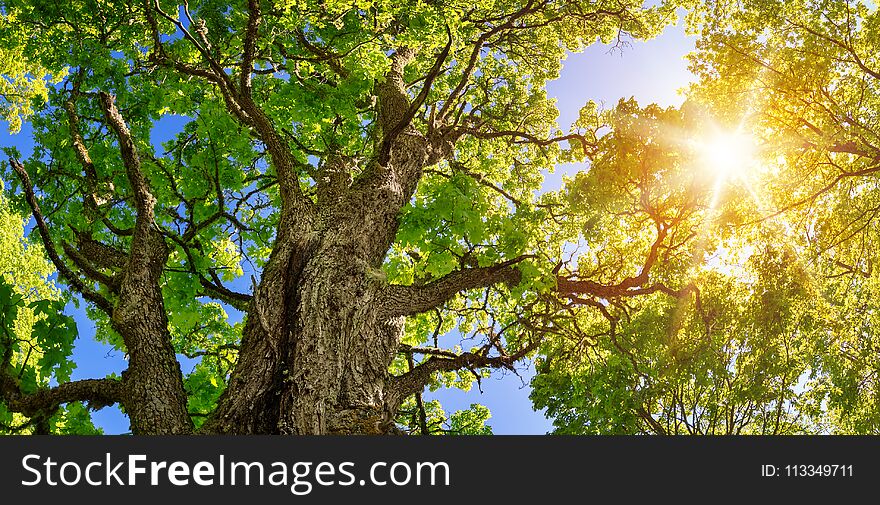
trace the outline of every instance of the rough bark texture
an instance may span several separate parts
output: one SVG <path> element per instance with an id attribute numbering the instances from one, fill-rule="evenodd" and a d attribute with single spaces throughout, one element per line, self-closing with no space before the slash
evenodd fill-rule
<path id="1" fill-rule="evenodd" d="M 264 270 L 261 283 L 255 290 L 244 329 L 239 358 L 226 390 L 221 397 L 218 407 L 201 430 L 206 433 L 230 433 L 251 434 L 276 432 L 279 415 L 279 391 L 284 379 L 283 368 L 286 357 L 286 343 L 290 329 L 288 308 L 304 264 L 308 256 L 308 244 L 295 244 L 282 234 Z"/>
<path id="2" fill-rule="evenodd" d="M 322 247 L 304 269 L 301 288 L 296 299 L 295 319 L 289 335 L 284 385 L 281 395 L 279 432 L 297 434 L 320 433 L 379 433 L 389 430 L 392 418 L 384 412 L 383 401 L 387 371 L 400 336 L 401 325 L 377 320 L 375 307 L 378 285 L 356 263 L 346 262 L 347 248 L 331 243 Z"/>
<path id="3" fill-rule="evenodd" d="M 111 96 L 101 93 L 101 100 L 107 120 L 116 134 L 126 171 L 136 202 L 137 215 L 129 257 L 120 284 L 118 302 L 113 309 L 111 319 L 114 328 L 122 336 L 129 354 L 129 367 L 123 374 L 125 396 L 122 402 L 131 419 L 132 431 L 138 434 L 183 434 L 192 430 L 191 422 L 186 408 L 187 398 L 183 386 L 181 370 L 172 346 L 160 280 L 169 250 L 154 221 L 154 209 L 156 201 L 140 168 L 140 160 L 132 137 Z"/>
<path id="4" fill-rule="evenodd" d="M 381 277 L 381 264 L 397 229 L 396 211 L 414 190 L 414 185 L 401 184 L 393 170 L 382 170 L 374 180 L 356 189 L 346 188 L 335 195 L 335 204 L 328 207 L 317 220 L 314 233 L 303 243 L 287 236 L 280 236 L 249 310 L 239 361 L 218 409 L 204 427 L 205 432 L 318 434 L 335 433 L 394 433 L 393 417 L 397 406 L 387 402 L 388 369 L 403 334 L 403 317 L 383 312 L 383 302 L 387 300 L 386 284 Z M 398 158 L 411 172 L 420 170 L 427 156 L 423 143 Z"/>

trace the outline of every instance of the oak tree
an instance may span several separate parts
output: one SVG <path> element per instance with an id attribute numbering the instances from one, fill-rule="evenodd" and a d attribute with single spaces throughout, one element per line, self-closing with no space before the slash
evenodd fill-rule
<path id="1" fill-rule="evenodd" d="M 135 433 L 392 433 L 408 426 L 400 407 L 410 401 L 426 416 L 419 394 L 430 384 L 472 382 L 482 370 L 509 367 L 537 350 L 547 336 L 576 323 L 565 304 L 603 312 L 602 301 L 660 290 L 679 297 L 685 294 L 648 277 L 673 237 L 674 214 L 653 211 L 598 271 L 581 273 L 563 257 L 566 242 L 577 241 L 578 216 L 552 197 L 535 197 L 544 168 L 592 155 L 599 134 L 595 106 L 588 104 L 572 129 L 560 129 L 544 84 L 558 75 L 565 52 L 627 37 L 651 37 L 675 18 L 673 4 L 644 7 L 637 1 L 374 2 L 218 1 L 84 1 L 62 2 L 1 2 L 3 50 L 16 55 L 17 64 L 3 71 L 9 82 L 34 94 L 32 122 L 37 148 L 28 160 L 10 152 L 7 175 L 17 207 L 33 216 L 36 231 L 63 284 L 84 299 L 101 339 L 125 351 L 129 368 L 120 376 L 29 390 L 10 387 L 2 393 L 7 409 L 28 415 L 14 398 L 44 395 L 46 413 L 67 402 L 120 403 Z M 150 141 L 154 125 L 169 117 L 183 118 L 182 132 L 160 145 Z M 443 348 L 436 338 L 452 328 L 477 340 L 471 348 Z M 194 371 L 184 378 L 176 354 L 201 357 Z M 7 92 L 7 114 L 31 113 Z M 477 408 L 454 423 L 459 428 L 484 417 Z M 230 324 L 227 310 L 245 313 L 242 324 Z"/>
<path id="2" fill-rule="evenodd" d="M 691 2 L 504 0 L 494 2 L 266 1 L 78 0 L 64 3 L 0 0 L 0 105 L 13 131 L 29 120 L 36 148 L 27 159 L 8 148 L 4 179 L 13 209 L 31 220 L 30 243 L 21 239 L 19 216 L 3 236 L 4 268 L 0 385 L 0 422 L 5 432 L 93 432 L 88 410 L 119 403 L 137 434 L 236 433 L 487 433 L 488 410 L 478 405 L 451 415 L 422 395 L 426 388 L 468 387 L 485 376 L 533 357 L 538 367 L 531 397 L 563 433 L 756 434 L 878 431 L 876 335 L 878 140 L 877 8 L 853 1 Z M 565 55 L 594 43 L 653 37 L 676 20 L 682 6 L 698 43 L 690 61 L 697 80 L 680 108 L 664 108 L 627 99 L 605 109 L 586 98 L 575 124 L 561 125 L 545 84 L 558 77 Z M 70 355 L 76 325 L 63 312 L 64 301 L 81 299 L 97 328 L 97 338 L 125 352 L 129 366 L 122 375 L 70 381 Z M 544 191 L 542 175 L 562 162 L 583 165 L 558 191 Z M 180 355 L 198 360 L 190 373 L 181 373 Z M 53 267 L 61 290 L 45 280 Z"/>

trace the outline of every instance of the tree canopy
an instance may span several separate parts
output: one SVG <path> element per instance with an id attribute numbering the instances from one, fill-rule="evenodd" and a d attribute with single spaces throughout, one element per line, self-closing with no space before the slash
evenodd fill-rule
<path id="1" fill-rule="evenodd" d="M 440 387 L 470 388 L 483 377 L 533 358 L 537 366 L 531 397 L 563 433 L 753 434 L 758 433 L 875 433 L 880 425 L 874 326 L 880 155 L 876 7 L 850 1 L 694 2 L 507 0 L 490 2 L 268 1 L 77 0 L 59 3 L 0 0 L 0 104 L 12 130 L 29 120 L 36 149 L 27 159 L 6 148 L 3 254 L 0 429 L 16 432 L 93 433 L 89 411 L 119 403 L 136 433 L 488 433 L 489 410 L 478 404 L 451 414 L 422 393 Z M 682 15 L 699 39 L 689 62 L 696 79 L 682 107 L 666 108 L 625 98 L 605 109 L 586 96 L 575 124 L 562 126 L 545 85 L 558 77 L 565 56 L 595 43 L 654 38 Z M 122 375 L 70 381 L 70 354 L 77 327 L 63 312 L 65 301 L 82 299 L 102 341 L 126 353 L 128 368 Z M 545 191 L 542 173 L 569 161 L 585 167 L 555 191 Z M 181 374 L 180 354 L 198 360 L 192 372 Z M 179 126 L 167 140 L 156 140 L 171 122 Z"/>

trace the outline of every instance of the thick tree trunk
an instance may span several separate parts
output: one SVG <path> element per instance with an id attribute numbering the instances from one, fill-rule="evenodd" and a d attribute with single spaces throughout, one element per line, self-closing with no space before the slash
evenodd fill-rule
<path id="1" fill-rule="evenodd" d="M 220 398 L 218 407 L 202 427 L 204 433 L 264 434 L 277 432 L 279 414 L 280 390 L 284 379 L 283 372 L 287 349 L 288 334 L 291 326 L 288 312 L 291 306 L 295 306 L 295 287 L 299 282 L 304 264 L 308 260 L 310 248 L 308 244 L 297 242 L 282 231 L 289 228 L 282 223 L 273 253 L 264 269 L 261 282 L 254 292 L 243 332 L 239 357 L 226 390 Z"/>
<path id="2" fill-rule="evenodd" d="M 380 321 L 376 298 L 382 287 L 381 281 L 373 277 L 346 252 L 350 249 L 325 244 L 315 250 L 305 262 L 301 256 L 288 261 L 284 282 L 275 283 L 266 278 L 258 291 L 262 294 L 270 285 L 287 295 L 273 297 L 270 304 L 267 296 L 256 297 L 246 323 L 240 358 L 220 405 L 202 431 L 211 433 L 280 433 L 284 434 L 385 433 L 394 431 L 393 412 L 386 404 L 385 388 L 388 382 L 388 369 L 402 333 L 402 318 Z"/>
<path id="3" fill-rule="evenodd" d="M 427 158 L 424 142 L 401 135 L 401 144 L 409 148 L 396 151 L 393 161 L 397 170 L 378 167 L 375 176 L 364 185 L 343 188 L 327 197 L 329 201 L 313 232 L 304 240 L 285 235 L 286 226 L 279 226 L 279 238 L 250 307 L 239 358 L 228 387 L 202 431 L 209 433 L 370 434 L 397 433 L 393 420 L 398 399 L 390 394 L 388 370 L 403 334 L 403 317 L 382 316 L 381 295 L 387 284 L 380 268 L 398 228 L 397 213 L 414 191 L 416 179 Z"/>
<path id="4" fill-rule="evenodd" d="M 378 319 L 377 299 L 382 287 L 382 282 L 365 271 L 364 264 L 351 257 L 351 248 L 329 239 L 316 253 L 304 270 L 296 300 L 295 322 L 291 329 L 280 407 L 279 432 L 295 434 L 320 434 L 385 433 L 393 430 L 393 413 L 385 407 L 385 387 L 388 381 L 388 369 L 401 336 L 402 321 L 382 321 Z"/>
<path id="5" fill-rule="evenodd" d="M 416 52 L 403 48 L 394 58 L 387 82 L 379 87 L 381 106 L 379 121 L 386 135 L 387 155 L 372 161 L 352 184 L 348 167 L 331 163 L 338 170 L 318 183 L 317 210 L 312 214 L 306 211 L 279 224 L 275 248 L 251 303 L 238 360 L 226 391 L 201 431 L 208 433 L 362 434 L 397 433 L 393 420 L 400 398 L 392 390 L 388 370 L 403 334 L 403 317 L 387 315 L 380 301 L 386 286 L 381 266 L 398 230 L 398 213 L 414 194 L 424 166 L 436 162 L 451 150 L 451 143 L 444 140 L 437 147 L 408 125 L 409 104 L 402 75 L 404 67 Z M 285 166 L 287 155 L 280 143 L 271 150 L 274 164 Z M 255 125 L 264 137 L 276 137 L 268 125 Z"/>
<path id="6" fill-rule="evenodd" d="M 248 314 L 239 361 L 216 411 L 202 430 L 209 433 L 286 433 L 290 434 L 377 433 L 394 432 L 393 411 L 387 404 L 385 388 L 388 382 L 388 369 L 402 335 L 402 318 L 379 319 L 378 299 L 385 283 L 361 256 L 352 252 L 361 249 L 351 243 L 364 237 L 329 229 L 316 244 L 291 248 L 278 247 L 267 267 Z"/>

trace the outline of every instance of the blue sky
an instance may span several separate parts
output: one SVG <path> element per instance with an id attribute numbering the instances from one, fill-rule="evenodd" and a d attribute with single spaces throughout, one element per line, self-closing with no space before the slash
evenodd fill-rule
<path id="1" fill-rule="evenodd" d="M 691 78 L 684 55 L 694 48 L 694 39 L 685 35 L 681 25 L 666 30 L 661 36 L 647 42 L 633 42 L 624 48 L 613 48 L 599 44 L 592 46 L 582 53 L 570 55 L 566 61 L 560 78 L 548 86 L 549 95 L 557 99 L 560 112 L 559 123 L 564 130 L 576 119 L 579 109 L 590 99 L 611 108 L 620 98 L 634 97 L 642 104 L 656 103 L 668 106 L 679 106 L 684 99 L 676 92 L 687 85 Z M 473 403 L 485 404 L 493 414 L 489 422 L 495 434 L 541 434 L 552 430 L 552 423 L 540 412 L 532 411 L 528 383 L 534 372 L 532 366 L 522 365 L 518 376 L 510 372 L 498 373 L 482 381 L 482 394 L 476 386 L 470 391 L 442 390 L 426 394 L 427 399 L 439 399 L 448 411 L 466 408 Z M 94 326 L 86 317 L 82 306 L 78 309 L 69 303 L 68 311 L 77 321 L 80 336 L 74 349 L 74 360 L 78 365 L 73 375 L 74 379 L 101 377 L 113 372 L 120 373 L 127 367 L 123 354 L 93 340 Z M 93 413 L 94 422 L 109 434 L 128 433 L 128 420 L 115 406 Z M 0 146 L 16 146 L 26 158 L 33 149 L 30 125 L 26 123 L 19 134 L 9 136 L 5 124 L 0 123 Z M 546 174 L 545 191 L 560 188 L 562 176 L 584 168 L 579 165 L 562 165 L 552 174 Z M 166 140 L 180 129 L 179 121 L 171 120 L 158 123 L 154 130 L 154 141 L 159 142 Z M 191 369 L 193 362 L 181 357 L 184 374 Z"/>

